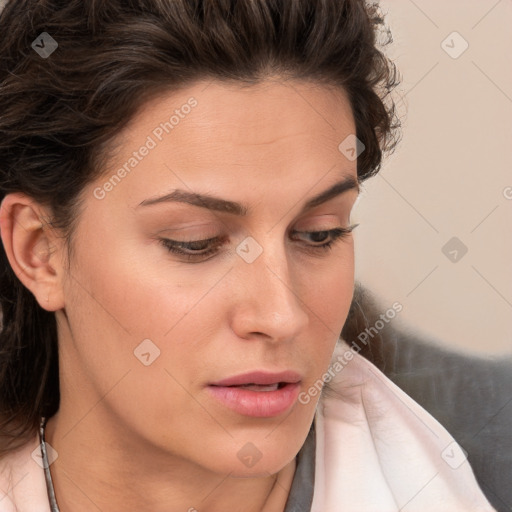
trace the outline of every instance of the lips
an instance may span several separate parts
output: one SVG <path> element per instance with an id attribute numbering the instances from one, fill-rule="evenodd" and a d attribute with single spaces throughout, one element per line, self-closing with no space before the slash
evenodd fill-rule
<path id="1" fill-rule="evenodd" d="M 220 380 L 207 386 L 210 395 L 226 407 L 239 414 L 252 417 L 266 418 L 278 416 L 288 410 L 296 402 L 300 389 L 301 375 L 294 371 L 273 372 L 255 371 Z"/>
<path id="2" fill-rule="evenodd" d="M 215 386 L 229 387 L 233 386 L 256 385 L 260 385 L 258 386 L 281 384 L 281 385 L 288 383 L 297 383 L 301 381 L 301 376 L 296 372 L 289 370 L 285 371 L 277 372 L 255 371 L 246 373 L 227 378 L 210 384 L 210 385 Z"/>

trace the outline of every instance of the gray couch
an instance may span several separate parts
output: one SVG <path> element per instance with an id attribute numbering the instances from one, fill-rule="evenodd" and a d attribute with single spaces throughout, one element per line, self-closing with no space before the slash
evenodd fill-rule
<path id="1" fill-rule="evenodd" d="M 378 367 L 394 382 L 435 417 L 452 435 L 467 454 L 481 488 L 493 506 L 500 512 L 512 512 L 512 355 L 496 358 L 475 356 L 446 349 L 434 339 L 428 339 L 418 333 L 397 329 L 391 321 L 373 338 L 362 353 Z M 357 340 L 357 335 L 379 318 L 379 314 L 386 310 L 377 306 L 375 300 L 367 290 L 358 285 L 350 313 L 342 334 L 343 338 L 349 342 Z"/>

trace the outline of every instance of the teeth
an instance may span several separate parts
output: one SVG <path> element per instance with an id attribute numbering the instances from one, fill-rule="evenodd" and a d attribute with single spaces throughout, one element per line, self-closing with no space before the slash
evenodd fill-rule
<path id="1" fill-rule="evenodd" d="M 242 389 L 261 392 L 266 391 L 274 391 L 278 389 L 280 384 L 276 383 L 275 384 L 265 385 L 261 385 L 251 384 L 236 386 Z"/>

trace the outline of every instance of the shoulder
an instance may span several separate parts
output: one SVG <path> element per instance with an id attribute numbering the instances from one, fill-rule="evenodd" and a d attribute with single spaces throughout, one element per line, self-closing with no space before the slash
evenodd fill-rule
<path id="1" fill-rule="evenodd" d="M 49 508 L 43 467 L 38 436 L 36 435 L 32 440 L 16 450 L 0 458 L 0 512 L 50 512 Z"/>

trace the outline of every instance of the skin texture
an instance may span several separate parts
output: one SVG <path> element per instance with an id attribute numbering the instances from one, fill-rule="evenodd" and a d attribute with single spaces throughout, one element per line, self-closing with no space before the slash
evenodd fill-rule
<path id="1" fill-rule="evenodd" d="M 105 175 L 83 190 L 83 203 L 73 240 L 71 261 L 66 258 L 66 241 L 43 222 L 51 214 L 24 194 L 10 194 L 1 205 L 2 238 L 12 267 L 43 308 L 56 312 L 59 334 L 61 401 L 59 413 L 48 421 L 47 440 L 59 455 L 51 468 L 61 512 L 148 510 L 155 511 L 283 511 L 295 468 L 295 459 L 313 420 L 318 395 L 305 405 L 298 403 L 277 417 L 253 418 L 235 413 L 211 397 L 206 384 L 252 370 L 294 370 L 302 375 L 301 392 L 310 388 L 326 370 L 349 309 L 354 287 L 354 251 L 352 233 L 336 241 L 329 251 L 311 247 L 330 240 L 292 232 L 319 231 L 350 226 L 350 213 L 359 192 L 354 188 L 306 212 L 300 212 L 306 201 L 349 175 L 356 179 L 356 161 L 349 161 L 337 147 L 355 128 L 350 106 L 343 91 L 318 84 L 268 79 L 255 87 L 204 81 L 151 100 L 118 136 L 119 148 Z M 142 201 L 172 192 L 178 188 L 242 203 L 250 209 L 244 217 L 177 202 L 138 207 Z M 217 253 L 195 263 L 168 251 L 159 239 L 202 240 L 214 237 L 223 238 Z M 104 187 L 105 182 L 151 137 L 158 143 L 114 187 Z M 152 132 L 193 96 L 198 104 L 158 141 Z M 147 367 L 133 353 L 147 338 L 159 349 L 161 354 Z M 264 251 L 249 264 L 235 250 L 250 235 Z M 237 455 L 244 445 L 262 458 L 250 468 Z M 98 200 L 97 187 L 110 190 Z"/>

